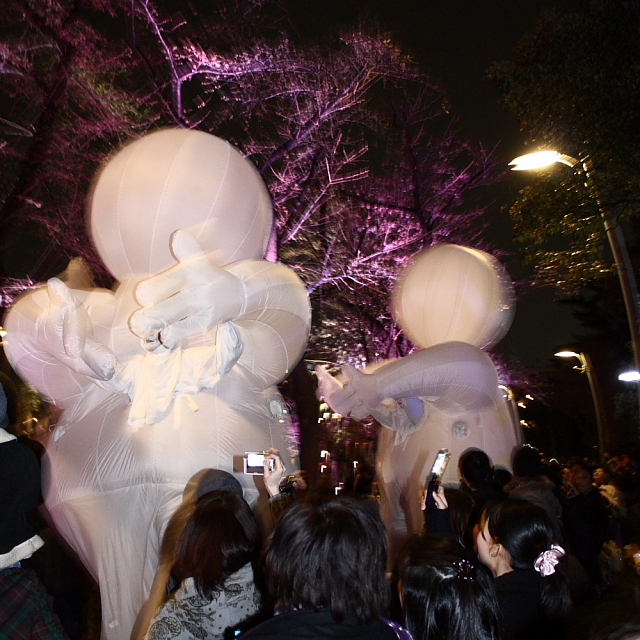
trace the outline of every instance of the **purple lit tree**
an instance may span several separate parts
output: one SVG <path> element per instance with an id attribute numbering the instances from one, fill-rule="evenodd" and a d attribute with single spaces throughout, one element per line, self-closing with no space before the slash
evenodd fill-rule
<path id="1" fill-rule="evenodd" d="M 0 77 L 11 100 L 3 110 L 4 199 L 1 238 L 6 246 L 17 226 L 32 222 L 48 240 L 51 259 L 32 275 L 34 280 L 45 278 L 60 254 L 84 256 L 102 281 L 104 270 L 85 237 L 83 218 L 84 199 L 97 164 L 122 141 L 160 125 L 199 127 L 231 141 L 253 160 L 269 185 L 277 221 L 268 256 L 294 267 L 307 286 L 316 314 L 310 354 L 335 362 L 350 359 L 362 362 L 409 353 L 411 347 L 390 317 L 387 296 L 398 268 L 417 250 L 444 240 L 480 247 L 484 208 L 466 204 L 471 191 L 492 183 L 497 177 L 491 153 L 457 138 L 454 119 L 446 111 L 444 94 L 384 37 L 357 32 L 340 36 L 323 46 L 297 47 L 281 33 L 286 18 L 272 2 L 220 2 L 213 20 L 185 5 L 182 14 L 164 15 L 166 3 L 137 0 L 132 3 L 87 1 L 71 4 L 51 0 L 38 9 L 16 0 L 2 19 L 12 26 L 0 47 Z M 112 33 L 126 31 L 126 39 Z"/>
<path id="2" fill-rule="evenodd" d="M 421 248 L 445 241 L 483 248 L 483 208 L 473 195 L 500 178 L 491 151 L 460 139 L 442 91 L 383 35 L 360 30 L 336 36 L 320 45 L 297 45 L 286 35 L 289 23 L 277 3 L 268 0 L 211 2 L 198 11 L 193 3 L 180 3 L 180 13 L 171 13 L 169 1 L 48 0 L 36 6 L 26 0 L 15 0 L 0 17 L 6 33 L 0 40 L 0 81 L 8 98 L 0 103 L 0 153 L 3 160 L 0 241 L 5 251 L 25 243 L 16 239 L 24 225 L 41 237 L 47 258 L 29 271 L 31 281 L 43 280 L 59 270 L 58 259 L 78 255 L 88 261 L 99 282 L 108 285 L 108 276 L 87 240 L 83 218 L 84 201 L 98 164 L 122 142 L 159 126 L 197 127 L 233 142 L 256 164 L 271 192 L 276 220 L 268 257 L 290 265 L 306 284 L 314 311 L 314 324 L 307 357 L 336 363 L 365 362 L 408 354 L 413 348 L 390 315 L 389 296 L 397 271 Z M 290 383 L 294 396 L 312 398 L 312 383 L 303 364 Z M 317 406 L 296 402 L 299 419 L 312 425 L 317 421 Z M 17 283 L 6 278 L 2 303 L 8 304 Z"/>
<path id="3" fill-rule="evenodd" d="M 0 242 L 6 262 L 16 250 L 29 253 L 31 247 L 41 254 L 28 275 L 34 280 L 48 276 L 60 263 L 60 257 L 78 255 L 86 259 L 97 273 L 105 271 L 89 244 L 84 229 L 84 204 L 91 177 L 99 163 L 114 146 L 144 131 L 159 118 L 161 111 L 150 94 L 144 97 L 128 70 L 132 58 L 131 53 L 98 30 L 98 18 L 112 19 L 116 14 L 101 13 L 117 3 L 101 2 L 58 2 L 54 0 L 37 3 L 16 0 L 4 5 L 0 18 L 3 29 L 0 44 L 0 79 L 4 97 L 0 103 L 0 157 L 2 161 L 0 184 L 2 214 L 0 222 Z M 10 301 L 10 288 L 3 287 L 3 306 Z"/>

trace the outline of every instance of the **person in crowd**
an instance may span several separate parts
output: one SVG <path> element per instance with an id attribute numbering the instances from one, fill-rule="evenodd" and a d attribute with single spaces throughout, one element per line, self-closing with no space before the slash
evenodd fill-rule
<path id="1" fill-rule="evenodd" d="M 612 515 L 618 520 L 625 520 L 627 513 L 626 503 L 623 495 L 616 483 L 604 469 L 600 467 L 595 470 L 593 474 L 593 484 L 600 492 L 607 502 Z"/>
<path id="2" fill-rule="evenodd" d="M 458 469 L 461 480 L 459 488 L 470 496 L 473 502 L 473 507 L 468 526 L 470 533 L 466 538 L 466 544 L 474 544 L 482 514 L 486 504 L 490 501 L 503 498 L 505 494 L 495 490 L 491 484 L 491 478 L 493 470 L 491 462 L 487 454 L 480 449 L 470 448 L 459 457 Z"/>
<path id="3" fill-rule="evenodd" d="M 38 505 L 42 502 L 40 484 L 40 467 L 35 454 L 25 445 L 17 441 L 17 437 L 6 430 L 8 423 L 6 394 L 0 385 L 0 569 L 6 568 L 28 558 L 44 544 L 32 523 Z"/>
<path id="4" fill-rule="evenodd" d="M 398 584 L 404 624 L 414 640 L 498 640 L 500 636 L 500 616 L 496 597 L 490 574 L 475 558 L 458 543 L 443 537 L 430 536 L 423 531 L 411 537 L 405 544 L 398 557 L 397 566 Z"/>
<path id="5" fill-rule="evenodd" d="M 261 598 L 254 582 L 252 563 L 255 559 L 258 540 L 258 529 L 254 515 L 241 494 L 232 490 L 214 490 L 204 494 L 191 504 L 190 513 L 177 540 L 172 574 L 180 581 L 180 586 L 172 596 L 164 602 L 153 618 L 146 636 L 147 640 L 165 640 L 169 638 L 177 640 L 223 640 L 227 629 L 238 625 L 258 612 Z"/>
<path id="6" fill-rule="evenodd" d="M 0 636 L 5 640 L 68 640 L 61 622 L 53 610 L 53 600 L 38 579 L 34 571 L 22 567 L 18 563 L 0 570 Z"/>
<path id="7" fill-rule="evenodd" d="M 56 427 L 55 418 L 61 411 L 53 405 L 45 402 L 34 388 L 28 385 L 22 385 L 17 392 L 17 420 L 12 430 L 19 440 L 28 445 L 36 454 L 38 458 L 42 457 L 48 442 Z"/>
<path id="8" fill-rule="evenodd" d="M 425 530 L 430 534 L 449 538 L 469 549 L 473 549 L 473 533 L 470 523 L 474 507 L 473 502 L 469 494 L 461 490 L 440 485 L 434 499 L 436 508 L 426 509 L 426 495 L 422 494 L 421 507 L 424 513 L 425 521 Z"/>
<path id="9" fill-rule="evenodd" d="M 534 447 L 526 444 L 516 449 L 512 459 L 512 463 L 514 474 L 513 480 L 505 487 L 505 491 L 509 496 L 527 500 L 543 508 L 550 517 L 554 530 L 554 539 L 562 543 L 563 539 L 562 528 L 562 507 L 558 498 L 555 494 L 555 484 L 545 476 L 545 468 L 540 451 Z"/>
<path id="10" fill-rule="evenodd" d="M 268 588 L 277 605 L 275 616 L 241 635 L 243 640 L 316 638 L 386 640 L 409 637 L 405 630 L 381 618 L 389 597 L 386 575 L 386 533 L 375 501 L 338 497 L 325 502 L 308 500 L 295 502 L 284 511 L 275 528 L 265 559 Z"/>
<path id="11" fill-rule="evenodd" d="M 131 640 L 142 640 L 147 634 L 151 620 L 161 606 L 176 589 L 180 585 L 172 571 L 178 559 L 178 544 L 186 524 L 193 512 L 195 502 L 204 495 L 212 491 L 231 491 L 243 499 L 243 488 L 233 475 L 223 470 L 208 468 L 199 471 L 191 477 L 183 492 L 182 502 L 170 518 L 161 542 L 158 567 L 154 576 L 148 599 L 143 605 L 138 614 L 131 633 Z"/>
<path id="12" fill-rule="evenodd" d="M 265 487 L 269 496 L 269 503 L 273 520 L 277 521 L 282 513 L 307 487 L 303 471 L 296 471 L 288 476 L 286 467 L 278 450 L 271 448 L 266 453 L 264 464 L 263 476 Z"/>
<path id="13" fill-rule="evenodd" d="M 517 640 L 551 639 L 563 637 L 570 606 L 566 579 L 561 570 L 560 564 L 565 556 L 563 548 L 556 543 L 550 518 L 544 509 L 526 500 L 510 498 L 490 505 L 483 514 L 482 528 L 477 537 L 478 557 L 492 572 L 506 638 Z"/>
<path id="14" fill-rule="evenodd" d="M 9 639 L 36 638 L 58 640 L 66 640 L 67 636 L 53 608 L 53 602 L 33 570 L 23 567 L 22 563 L 44 544 L 30 520 L 41 501 L 40 488 L 40 468 L 35 454 L 5 429 L 9 423 L 7 412 L 7 398 L 1 385 L 0 387 L 0 636 Z"/>
<path id="15" fill-rule="evenodd" d="M 584 463 L 574 462 L 571 466 L 571 477 L 568 493 L 563 506 L 563 523 L 567 543 L 589 578 L 589 596 L 597 596 L 601 590 L 602 580 L 598 557 L 606 540 L 608 527 L 608 511 L 605 499 L 600 494 L 597 488 L 593 485 L 591 471 Z"/>
<path id="16" fill-rule="evenodd" d="M 505 488 L 513 478 L 513 474 L 507 469 L 502 467 L 494 467 L 492 474 L 491 473 L 490 483 L 493 489 L 499 493 L 503 493 Z"/>
<path id="17" fill-rule="evenodd" d="M 82 629 L 82 613 L 88 605 L 88 600 L 97 593 L 92 590 L 93 580 L 75 554 L 52 526 L 50 518 L 44 505 L 40 504 L 37 510 L 33 509 L 29 515 L 29 522 L 42 540 L 44 544 L 29 557 L 21 562 L 22 567 L 33 570 L 45 590 L 53 599 L 54 610 L 71 640 L 80 640 Z M 46 445 L 55 429 L 54 417 L 61 412 L 53 405 L 44 401 L 35 389 L 28 385 L 17 386 L 5 374 L 0 374 L 0 382 L 7 397 L 9 423 L 6 430 L 17 438 L 18 442 L 29 448 L 39 461 L 44 454 Z M 88 583 L 89 589 L 84 588 Z"/>
<path id="18" fill-rule="evenodd" d="M 492 470 L 492 466 L 489 457 L 484 451 L 477 449 L 469 449 L 460 456 L 459 463 L 459 472 L 461 480 L 461 484 L 460 489 L 468 493 L 471 497 L 477 510 L 481 510 L 484 505 L 491 499 L 495 498 L 500 495 L 491 485 L 490 480 Z"/>

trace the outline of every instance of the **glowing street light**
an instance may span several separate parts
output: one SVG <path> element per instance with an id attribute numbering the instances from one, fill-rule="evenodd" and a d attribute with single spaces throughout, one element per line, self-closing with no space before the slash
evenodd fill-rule
<path id="1" fill-rule="evenodd" d="M 546 167 L 558 162 L 565 164 L 571 167 L 575 166 L 579 162 L 575 158 L 550 150 L 531 153 L 516 158 L 509 163 L 513 170 L 519 171 L 522 170 L 528 170 Z"/>
<path id="2" fill-rule="evenodd" d="M 630 332 L 635 368 L 640 372 L 640 313 L 638 303 L 638 289 L 635 275 L 621 228 L 615 219 L 603 206 L 592 179 L 593 166 L 591 161 L 588 157 L 581 161 L 570 156 L 550 150 L 519 156 L 510 163 L 513 170 L 524 170 L 544 167 L 559 162 L 572 167 L 581 164 L 587 181 L 584 185 L 594 191 L 616 266 L 623 297 Z M 637 390 L 640 401 L 640 383 Z"/>
<path id="3" fill-rule="evenodd" d="M 580 354 L 577 353 L 572 351 L 560 351 L 554 354 L 557 357 L 561 357 L 565 358 L 574 357 L 580 359 Z"/>
<path id="4" fill-rule="evenodd" d="M 585 353 L 578 353 L 573 351 L 565 350 L 554 354 L 555 356 L 565 358 L 577 358 L 580 363 L 580 367 L 573 367 L 582 373 L 586 373 L 589 383 L 593 401 L 596 416 L 596 420 L 598 435 L 598 446 L 602 460 L 605 452 L 604 446 L 602 409 L 597 391 L 595 379 L 593 378 L 592 365 L 589 356 Z"/>
<path id="5" fill-rule="evenodd" d="M 621 373 L 618 377 L 619 381 L 630 382 L 640 382 L 640 372 L 633 370 L 635 371 L 629 371 Z"/>

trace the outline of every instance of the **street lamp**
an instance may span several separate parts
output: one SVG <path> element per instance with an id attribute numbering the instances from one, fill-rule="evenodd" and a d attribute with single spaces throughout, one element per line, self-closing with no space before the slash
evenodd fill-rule
<path id="1" fill-rule="evenodd" d="M 582 373 L 586 373 L 590 387 L 596 416 L 596 420 L 598 435 L 598 445 L 601 459 L 604 459 L 604 446 L 602 409 L 597 390 L 595 380 L 593 376 L 591 361 L 587 353 L 579 353 L 572 351 L 560 351 L 554 354 L 556 357 L 570 358 L 574 357 L 579 360 L 581 367 L 573 367 Z"/>
<path id="2" fill-rule="evenodd" d="M 558 162 L 565 164 L 572 167 L 579 161 L 569 156 L 561 154 L 555 151 L 550 150 L 531 153 L 516 158 L 509 163 L 513 170 L 528 170 L 546 167 Z"/>
<path id="3" fill-rule="evenodd" d="M 616 266 L 624 301 L 630 333 L 636 371 L 640 371 L 640 314 L 638 304 L 638 289 L 635 275 L 621 228 L 614 220 L 611 215 L 603 206 L 597 192 L 596 199 L 605 228 Z M 550 150 L 520 156 L 509 163 L 513 170 L 524 170 L 544 167 L 559 162 L 567 165 L 573 168 L 580 163 L 578 159 Z M 580 162 L 588 181 L 585 186 L 594 190 L 592 175 L 594 170 L 588 158 Z M 640 383 L 638 387 L 639 406 L 640 408 Z"/>

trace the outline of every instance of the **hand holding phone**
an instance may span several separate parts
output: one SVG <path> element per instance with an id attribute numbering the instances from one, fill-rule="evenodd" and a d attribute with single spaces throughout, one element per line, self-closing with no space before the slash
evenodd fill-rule
<path id="1" fill-rule="evenodd" d="M 438 452 L 430 473 L 427 477 L 425 489 L 426 500 L 425 501 L 425 507 L 428 512 L 437 508 L 446 508 L 437 505 L 435 496 L 439 489 L 441 481 L 451 456 L 451 455 L 445 447 Z M 446 506 L 446 500 L 444 500 L 444 494 L 442 490 L 441 497 Z"/>

